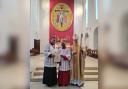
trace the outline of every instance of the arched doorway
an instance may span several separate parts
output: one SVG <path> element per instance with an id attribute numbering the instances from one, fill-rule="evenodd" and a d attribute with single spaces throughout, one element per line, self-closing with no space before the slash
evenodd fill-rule
<path id="1" fill-rule="evenodd" d="M 93 33 L 94 37 L 94 41 L 93 42 L 95 51 L 96 50 L 98 50 L 98 28 L 97 26 L 94 30 L 94 35 Z"/>

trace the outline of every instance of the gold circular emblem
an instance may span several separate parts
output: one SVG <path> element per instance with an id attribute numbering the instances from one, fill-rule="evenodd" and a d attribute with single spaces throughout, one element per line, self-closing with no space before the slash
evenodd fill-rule
<path id="1" fill-rule="evenodd" d="M 67 4 L 63 3 L 59 3 L 57 4 L 53 7 L 53 8 L 51 12 L 51 22 L 55 29 L 59 31 L 65 31 L 69 29 L 72 24 L 73 19 L 73 15 L 71 9 Z"/>

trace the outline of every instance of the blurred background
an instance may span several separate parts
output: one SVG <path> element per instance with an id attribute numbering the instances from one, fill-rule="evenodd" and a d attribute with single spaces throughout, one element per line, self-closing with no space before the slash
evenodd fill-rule
<path id="1" fill-rule="evenodd" d="M 128 12 L 128 7 L 126 3 L 128 3 L 128 1 L 126 0 L 99 0 L 99 48 L 99 57 L 100 55 L 99 62 L 100 69 L 99 78 L 100 78 L 99 81 L 100 81 L 99 86 L 102 89 L 127 89 L 128 87 L 128 41 L 127 43 L 128 35 L 128 22 L 127 24 L 128 18 L 127 20 Z"/>
<path id="2" fill-rule="evenodd" d="M 30 21 L 30 0 L 0 0 L 0 89 L 25 89 L 29 87 L 29 41 Z"/>
<path id="3" fill-rule="evenodd" d="M 75 11 L 75 19 L 77 19 L 75 23 L 75 33 L 81 34 L 81 32 L 89 34 L 88 43 L 88 47 L 93 50 L 98 49 L 98 79 L 99 89 L 128 89 L 128 4 L 127 6 L 128 0 L 79 0 L 81 1 L 75 0 L 75 6 L 76 4 Z M 48 15 L 47 17 L 48 11 L 46 9 L 49 5 L 46 0 L 38 0 L 43 3 L 37 3 L 32 0 L 0 0 L 0 89 L 26 89 L 30 88 L 30 74 L 31 70 L 30 65 L 31 56 L 29 55 L 34 55 L 42 53 L 44 46 L 49 37 L 42 37 L 46 34 L 48 34 Z M 98 40 L 93 34 L 93 31 L 97 28 L 96 32 L 98 36 Z M 38 8 L 42 8 L 40 13 Z M 96 39 L 94 43 L 92 39 Z M 78 25 L 79 22 L 82 25 Z M 44 28 L 46 30 L 40 30 Z M 83 29 L 80 31 L 77 29 Z M 37 7 L 40 5 L 42 7 Z M 40 65 L 43 63 L 39 63 Z"/>

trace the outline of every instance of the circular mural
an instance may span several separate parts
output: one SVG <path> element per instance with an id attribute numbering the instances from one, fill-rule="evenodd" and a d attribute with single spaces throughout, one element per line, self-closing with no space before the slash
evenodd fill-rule
<path id="1" fill-rule="evenodd" d="M 54 27 L 57 31 L 65 31 L 69 29 L 72 24 L 73 20 L 73 15 L 71 9 L 67 4 L 63 3 L 59 3 L 57 4 L 53 7 L 53 8 L 51 12 L 51 22 Z"/>

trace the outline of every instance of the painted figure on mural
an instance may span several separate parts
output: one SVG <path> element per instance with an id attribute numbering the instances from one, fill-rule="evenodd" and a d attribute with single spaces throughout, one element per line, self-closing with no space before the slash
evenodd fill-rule
<path id="1" fill-rule="evenodd" d="M 64 7 L 60 7 L 60 10 L 56 10 L 57 12 L 57 20 L 56 20 L 58 24 L 60 24 L 62 28 L 64 26 L 62 25 L 67 23 L 67 13 L 66 15 L 67 11 L 62 8 Z"/>

